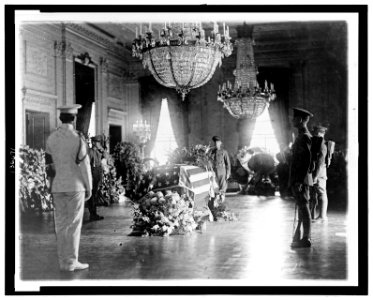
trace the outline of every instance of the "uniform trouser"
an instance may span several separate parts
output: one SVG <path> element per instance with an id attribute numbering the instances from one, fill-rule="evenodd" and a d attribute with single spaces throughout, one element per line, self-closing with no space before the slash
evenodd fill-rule
<path id="1" fill-rule="evenodd" d="M 100 186 L 102 182 L 102 168 L 92 168 L 92 195 L 90 199 L 88 200 L 87 204 L 90 215 L 95 215 L 97 214 L 97 210 L 98 198 L 99 197 L 98 192 Z"/>
<path id="2" fill-rule="evenodd" d="M 219 190 L 220 195 L 222 195 L 224 196 L 227 189 L 228 184 L 227 183 L 226 174 L 225 170 L 223 171 L 222 171 L 218 169 L 215 173 L 216 175 L 215 179 L 217 183 Z"/>
<path id="3" fill-rule="evenodd" d="M 311 189 L 310 196 L 310 200 L 309 204 L 311 216 L 311 219 L 316 219 L 316 215 L 318 207 L 318 197 L 315 190 L 315 186 L 314 185 Z"/>
<path id="4" fill-rule="evenodd" d="M 313 189 L 312 202 L 311 200 L 312 205 L 311 209 L 312 217 L 315 217 L 316 211 L 318 204 L 320 204 L 320 213 L 319 217 L 322 218 L 326 218 L 327 216 L 328 199 L 327 195 L 326 186 L 326 178 L 318 178 L 316 184 L 314 184 Z"/>
<path id="5" fill-rule="evenodd" d="M 293 240 L 300 240 L 300 230 L 303 225 L 303 238 L 307 239 L 310 238 L 311 230 L 311 215 L 309 207 L 310 193 L 308 185 L 303 184 L 300 191 L 292 185 L 293 197 L 294 195 L 296 203 L 298 210 L 298 223 L 294 235 Z"/>
<path id="6" fill-rule="evenodd" d="M 73 192 L 53 193 L 54 204 L 55 208 L 54 213 L 55 225 L 55 229 L 57 240 L 57 250 L 60 267 L 69 266 L 74 265 L 78 260 L 78 256 L 82 223 L 84 211 L 85 191 Z"/>

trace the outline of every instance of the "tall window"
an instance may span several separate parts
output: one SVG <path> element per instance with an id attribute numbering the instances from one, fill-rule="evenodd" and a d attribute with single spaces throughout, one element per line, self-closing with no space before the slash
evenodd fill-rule
<path id="1" fill-rule="evenodd" d="M 171 122 L 167 99 L 162 99 L 160 115 L 159 120 L 159 124 L 157 129 L 154 147 L 151 153 L 151 157 L 155 158 L 162 164 L 166 163 L 168 155 L 170 152 L 177 148 L 177 144 Z"/>
<path id="2" fill-rule="evenodd" d="M 268 106 L 264 111 L 256 120 L 255 126 L 252 137 L 250 147 L 259 147 L 264 149 L 268 152 L 275 155 L 276 153 L 280 152 L 279 146 L 274 133 L 269 114 Z"/>

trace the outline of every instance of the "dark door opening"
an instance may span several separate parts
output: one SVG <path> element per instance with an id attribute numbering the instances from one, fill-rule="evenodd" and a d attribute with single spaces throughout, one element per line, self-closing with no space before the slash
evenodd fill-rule
<path id="1" fill-rule="evenodd" d="M 116 145 L 122 141 L 122 127 L 117 125 L 109 125 L 109 133 L 110 143 L 109 148 L 110 146 L 110 153 L 112 154 Z"/>
<path id="2" fill-rule="evenodd" d="M 39 112 L 32 111 L 26 110 L 26 144 L 30 147 L 34 149 L 45 149 L 46 141 L 49 134 L 50 127 L 49 126 L 49 113 Z"/>
<path id="3" fill-rule="evenodd" d="M 95 122 L 95 120 L 90 120 L 91 116 L 92 104 L 94 101 L 95 94 L 95 90 L 94 69 L 79 63 L 75 61 L 75 96 L 76 104 L 81 104 L 82 108 L 78 112 L 76 124 L 76 129 L 86 135 L 88 134 L 88 132 L 90 121 Z"/>

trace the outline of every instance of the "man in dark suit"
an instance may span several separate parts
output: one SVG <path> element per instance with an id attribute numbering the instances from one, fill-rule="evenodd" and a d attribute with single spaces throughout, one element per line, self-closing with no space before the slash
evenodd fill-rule
<path id="1" fill-rule="evenodd" d="M 309 120 L 313 115 L 307 110 L 300 108 L 293 108 L 293 126 L 298 129 L 298 135 L 292 147 L 292 155 L 290 165 L 289 185 L 296 202 L 298 210 L 298 223 L 293 236 L 291 247 L 296 248 L 310 247 L 311 245 L 310 237 L 311 229 L 311 216 L 309 207 L 310 193 L 310 188 L 313 184 L 312 172 L 311 155 L 312 136 L 307 127 Z M 303 236 L 301 239 L 301 228 L 303 225 Z"/>

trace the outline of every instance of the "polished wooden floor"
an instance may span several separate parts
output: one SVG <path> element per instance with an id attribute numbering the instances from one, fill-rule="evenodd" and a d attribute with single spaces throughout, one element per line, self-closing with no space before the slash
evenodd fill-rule
<path id="1" fill-rule="evenodd" d="M 21 279 L 26 280 L 114 279 L 254 279 L 269 283 L 273 280 L 284 279 L 294 280 L 305 279 L 347 279 L 346 258 L 346 213 L 342 210 L 329 210 L 329 224 L 312 224 L 312 247 L 308 249 L 290 249 L 294 212 L 294 202 L 276 197 L 260 197 L 236 195 L 229 195 L 226 200 L 229 208 L 240 216 L 237 222 L 220 222 L 208 223 L 206 232 L 195 232 L 191 234 L 166 237 L 130 237 L 131 211 L 130 206 L 125 203 L 99 208 L 99 214 L 105 216 L 104 220 L 96 222 L 87 222 L 83 225 L 80 250 L 80 261 L 90 263 L 90 269 L 76 272 L 60 272 L 57 263 L 56 245 L 52 213 L 47 213 L 40 216 L 22 220 L 20 238 L 21 252 Z M 88 220 L 88 211 L 85 211 L 85 220 Z"/>

